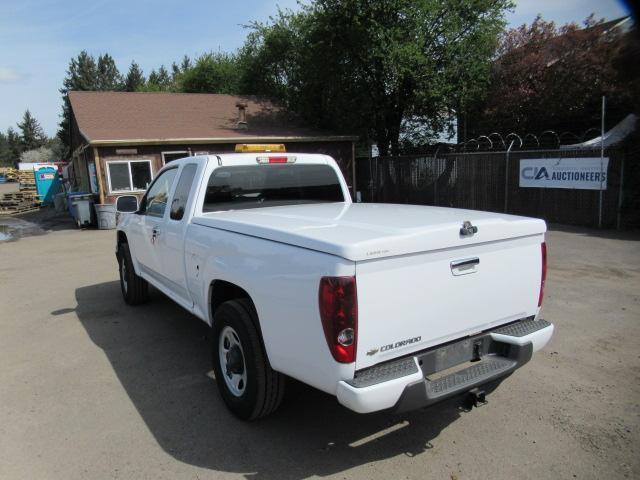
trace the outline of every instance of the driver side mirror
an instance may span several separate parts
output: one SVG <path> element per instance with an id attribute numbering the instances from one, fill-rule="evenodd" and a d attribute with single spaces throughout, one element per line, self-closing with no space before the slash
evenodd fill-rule
<path id="1" fill-rule="evenodd" d="M 138 198 L 134 195 L 125 195 L 119 196 L 116 200 L 116 211 L 122 213 L 133 213 L 138 211 L 139 207 L 138 202 Z"/>

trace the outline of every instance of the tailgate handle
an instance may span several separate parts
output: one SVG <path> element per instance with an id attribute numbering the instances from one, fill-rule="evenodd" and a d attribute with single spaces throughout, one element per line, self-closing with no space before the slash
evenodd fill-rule
<path id="1" fill-rule="evenodd" d="M 476 266 L 479 265 L 480 261 L 478 257 L 475 257 L 451 262 L 450 266 L 453 274 L 456 275 L 460 275 L 474 273 L 476 272 Z"/>

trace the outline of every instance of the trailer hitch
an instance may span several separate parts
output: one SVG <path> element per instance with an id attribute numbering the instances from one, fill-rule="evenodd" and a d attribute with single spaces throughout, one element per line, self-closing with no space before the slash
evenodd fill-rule
<path id="1" fill-rule="evenodd" d="M 476 387 L 472 389 L 468 392 L 467 400 L 466 401 L 466 405 L 469 410 L 474 407 L 478 408 L 479 407 L 487 404 L 486 395 L 485 391 Z"/>

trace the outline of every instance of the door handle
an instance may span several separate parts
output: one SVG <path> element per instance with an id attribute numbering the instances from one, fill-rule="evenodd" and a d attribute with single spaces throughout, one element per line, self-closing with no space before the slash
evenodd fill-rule
<path id="1" fill-rule="evenodd" d="M 451 268 L 457 268 L 468 267 L 476 265 L 480 263 L 480 261 L 478 257 L 474 258 L 467 259 L 451 262 Z"/>
<path id="2" fill-rule="evenodd" d="M 160 230 L 156 227 L 155 227 L 152 229 L 151 242 L 153 245 L 160 234 Z"/>

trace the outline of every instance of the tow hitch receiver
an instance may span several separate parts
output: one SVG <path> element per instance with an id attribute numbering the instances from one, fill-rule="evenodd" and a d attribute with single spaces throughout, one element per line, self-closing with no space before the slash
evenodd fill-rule
<path id="1" fill-rule="evenodd" d="M 468 394 L 467 401 L 467 406 L 470 410 L 473 407 L 478 407 L 487 404 L 486 396 L 485 391 L 476 387 L 470 390 Z"/>

